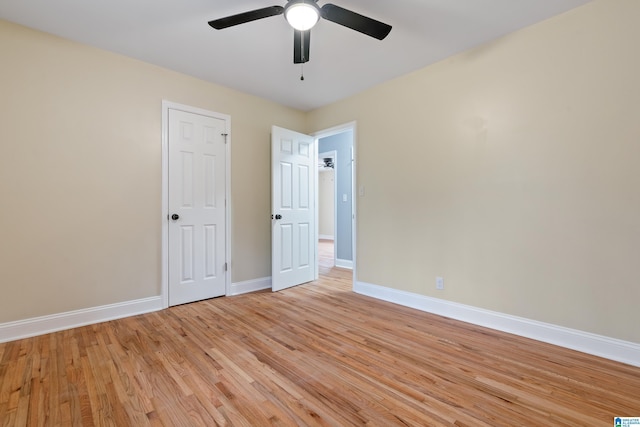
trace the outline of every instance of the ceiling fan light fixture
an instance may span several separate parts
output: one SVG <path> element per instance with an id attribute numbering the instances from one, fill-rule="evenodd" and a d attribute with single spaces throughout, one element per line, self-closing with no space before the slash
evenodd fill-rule
<path id="1" fill-rule="evenodd" d="M 306 31 L 312 28 L 318 21 L 320 17 L 320 11 L 315 2 L 307 3 L 303 1 L 297 2 L 293 1 L 288 4 L 285 10 L 285 17 L 288 23 L 295 29 L 301 31 Z"/>

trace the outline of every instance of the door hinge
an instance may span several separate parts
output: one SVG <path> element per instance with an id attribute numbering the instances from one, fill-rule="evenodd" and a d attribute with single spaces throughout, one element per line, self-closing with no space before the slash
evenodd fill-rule
<path id="1" fill-rule="evenodd" d="M 225 272 L 228 271 L 228 263 L 225 262 L 224 266 L 224 270 Z"/>
<path id="2" fill-rule="evenodd" d="M 228 134 L 229 133 L 223 133 L 221 134 L 224 138 L 225 142 L 225 144 L 228 143 L 228 138 L 227 140 Z"/>

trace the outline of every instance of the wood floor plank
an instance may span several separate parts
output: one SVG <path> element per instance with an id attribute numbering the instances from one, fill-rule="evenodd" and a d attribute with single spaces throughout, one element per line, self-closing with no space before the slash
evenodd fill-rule
<path id="1" fill-rule="evenodd" d="M 360 426 L 610 426 L 614 416 L 640 416 L 640 369 L 558 347 L 390 304 L 350 292 L 352 272 L 332 267 L 333 257 L 323 256 L 321 280 L 277 293 L 263 292 L 209 300 L 142 315 L 8 343 L 0 344 L 0 426 Z"/>

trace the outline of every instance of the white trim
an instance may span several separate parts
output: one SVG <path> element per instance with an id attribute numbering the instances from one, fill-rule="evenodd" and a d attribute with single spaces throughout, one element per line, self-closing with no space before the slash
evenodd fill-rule
<path id="1" fill-rule="evenodd" d="M 357 257 L 357 217 L 358 219 L 357 210 L 358 187 L 357 174 L 357 148 L 358 142 L 356 121 L 349 123 L 353 133 L 352 148 L 352 216 L 352 272 L 353 270 L 352 281 L 354 288 L 357 281 L 356 265 Z"/>
<path id="2" fill-rule="evenodd" d="M 161 295 L 163 308 L 169 308 L 168 278 L 168 192 L 168 143 L 169 135 L 168 131 L 169 115 L 169 110 L 171 103 L 162 100 L 162 137 L 161 160 L 161 167 L 162 171 L 161 176 L 161 234 Z"/>
<path id="3" fill-rule="evenodd" d="M 334 236 L 330 235 L 327 235 L 319 234 L 318 237 L 321 240 L 334 240 Z"/>
<path id="4" fill-rule="evenodd" d="M 510 315 L 417 294 L 362 282 L 354 282 L 354 292 L 408 307 L 473 324 L 533 339 L 620 362 L 640 367 L 640 344 L 633 343 L 560 326 Z"/>
<path id="5" fill-rule="evenodd" d="M 349 122 L 329 128 L 312 133 L 311 135 L 318 139 L 324 138 L 332 136 L 346 132 L 355 129 L 356 125 L 356 121 Z"/>
<path id="6" fill-rule="evenodd" d="M 231 116 L 199 108 L 163 100 L 162 105 L 162 184 L 162 197 L 161 218 L 162 230 L 161 235 L 162 249 L 161 291 L 162 307 L 169 308 L 169 295 L 168 272 L 169 259 L 168 240 L 168 148 L 169 109 L 173 109 L 219 119 L 224 120 L 226 125 L 226 166 L 226 198 L 225 257 L 228 268 L 225 273 L 225 292 L 227 296 L 231 295 L 231 271 L 232 261 L 231 238 L 232 223 L 231 178 Z"/>
<path id="7" fill-rule="evenodd" d="M 266 277 L 262 278 L 256 279 L 233 283 L 231 286 L 231 291 L 230 295 L 234 295 L 233 296 L 267 289 L 271 289 L 272 283 L 271 277 Z"/>
<path id="8" fill-rule="evenodd" d="M 338 267 L 348 269 L 353 269 L 353 261 L 351 260 L 347 260 L 335 258 L 335 266 Z"/>
<path id="9" fill-rule="evenodd" d="M 157 311 L 163 308 L 163 302 L 160 296 L 142 299 L 71 311 L 0 324 L 0 343 L 36 336 L 59 331 L 107 321 Z"/>
<path id="10" fill-rule="evenodd" d="M 226 189 L 225 187 L 226 194 L 225 201 L 226 199 L 225 213 L 226 217 L 225 238 L 225 255 L 227 266 L 225 274 L 226 292 L 226 296 L 231 295 L 232 287 L 232 239 L 232 225 L 233 218 L 232 211 L 231 172 L 231 156 L 232 136 L 231 115 L 223 115 L 226 122 L 226 158 L 225 166 L 226 174 Z"/>

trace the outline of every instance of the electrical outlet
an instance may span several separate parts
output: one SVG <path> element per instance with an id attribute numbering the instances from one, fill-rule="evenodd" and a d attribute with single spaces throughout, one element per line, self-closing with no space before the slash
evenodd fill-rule
<path id="1" fill-rule="evenodd" d="M 443 277 L 436 277 L 436 289 L 439 290 L 443 290 L 444 288 L 444 281 Z"/>

